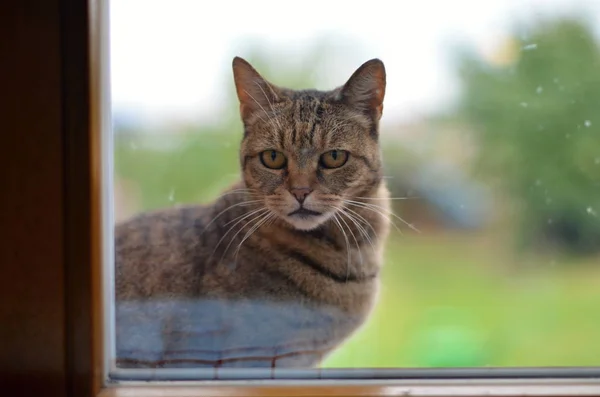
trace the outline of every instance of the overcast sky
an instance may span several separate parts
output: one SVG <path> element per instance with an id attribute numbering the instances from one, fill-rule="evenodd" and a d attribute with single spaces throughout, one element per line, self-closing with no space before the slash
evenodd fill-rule
<path id="1" fill-rule="evenodd" d="M 233 88 L 230 70 L 233 55 L 243 56 L 249 51 L 245 46 L 249 38 L 283 60 L 300 53 L 319 34 L 335 33 L 334 49 L 331 54 L 331 67 L 334 72 L 328 74 L 326 89 L 343 83 L 362 62 L 374 57 L 380 57 L 386 65 L 388 76 L 386 100 L 386 121 L 390 122 L 418 117 L 447 103 L 456 95 L 456 83 L 449 57 L 449 44 L 458 41 L 469 41 L 483 53 L 490 52 L 507 33 L 514 19 L 525 20 L 537 14 L 566 13 L 584 6 L 595 21 L 600 22 L 600 0 L 398 0 L 338 1 L 328 0 L 278 1 L 255 0 L 249 1 L 215 0 L 111 0 L 111 66 L 113 105 L 115 111 L 133 114 L 150 120 L 160 120 L 178 118 L 203 120 L 214 116 L 222 104 L 225 91 Z"/>

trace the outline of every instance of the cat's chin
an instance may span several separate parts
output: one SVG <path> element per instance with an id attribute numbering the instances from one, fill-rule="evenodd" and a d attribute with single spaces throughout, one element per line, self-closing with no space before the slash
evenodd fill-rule
<path id="1" fill-rule="evenodd" d="M 332 214 L 331 212 L 327 212 L 322 214 L 305 216 L 299 215 L 288 215 L 284 217 L 285 221 L 296 229 L 304 231 L 309 231 L 315 229 L 324 224 L 327 220 L 331 218 Z"/>

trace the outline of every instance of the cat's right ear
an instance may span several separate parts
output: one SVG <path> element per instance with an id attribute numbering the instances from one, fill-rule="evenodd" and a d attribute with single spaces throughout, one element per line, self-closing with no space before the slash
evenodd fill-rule
<path id="1" fill-rule="evenodd" d="M 281 100 L 281 94 L 278 88 L 274 86 L 267 81 L 245 60 L 239 57 L 235 57 L 232 63 L 234 79 L 238 98 L 240 103 L 240 112 L 242 120 L 245 121 L 256 111 L 266 111 L 271 109 L 273 104 Z"/>
<path id="2" fill-rule="evenodd" d="M 358 68 L 338 93 L 338 98 L 354 108 L 371 116 L 375 120 L 379 120 L 382 114 L 386 85 L 386 72 L 383 62 L 376 58 L 368 61 Z"/>

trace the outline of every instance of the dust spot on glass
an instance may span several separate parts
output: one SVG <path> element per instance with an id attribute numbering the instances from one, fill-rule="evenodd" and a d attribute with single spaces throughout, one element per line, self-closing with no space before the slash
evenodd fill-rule
<path id="1" fill-rule="evenodd" d="M 536 93 L 539 94 L 541 94 L 543 92 L 543 88 L 542 86 L 538 86 L 536 89 Z"/>
<path id="2" fill-rule="evenodd" d="M 600 157 L 596 157 L 594 160 L 594 162 L 596 165 L 600 165 Z"/>
<path id="3" fill-rule="evenodd" d="M 175 190 L 174 188 L 170 188 L 172 189 L 170 190 L 168 198 L 169 202 L 174 202 L 175 198 Z"/>
<path id="4" fill-rule="evenodd" d="M 597 216 L 597 212 L 590 206 L 588 208 L 587 206 L 586 212 L 591 215 L 593 216 Z"/>
<path id="5" fill-rule="evenodd" d="M 136 150 L 138 149 L 138 145 L 133 141 L 130 141 L 129 145 L 130 149 L 135 151 Z"/>
<path id="6" fill-rule="evenodd" d="M 522 102 L 521 101 L 520 106 L 525 108 L 528 107 L 528 103 L 526 102 Z"/>
<path id="7" fill-rule="evenodd" d="M 535 43 L 530 43 L 532 44 L 528 44 L 522 47 L 522 50 L 527 51 L 533 50 L 537 49 L 538 45 Z"/>
<path id="8" fill-rule="evenodd" d="M 585 127 L 590 127 L 592 124 L 590 120 L 585 120 L 584 123 Z"/>
<path id="9" fill-rule="evenodd" d="M 568 133 L 566 135 L 565 133 L 565 138 L 568 139 L 570 139 L 571 135 L 572 134 Z"/>

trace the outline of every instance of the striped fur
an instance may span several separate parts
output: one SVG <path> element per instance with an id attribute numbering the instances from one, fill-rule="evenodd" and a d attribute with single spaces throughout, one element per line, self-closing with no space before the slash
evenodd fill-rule
<path id="1" fill-rule="evenodd" d="M 240 151 L 241 181 L 209 205 L 173 208 L 141 214 L 116 226 L 117 353 L 120 365 L 126 367 L 210 366 L 274 366 L 283 367 L 314 366 L 358 329 L 368 317 L 376 300 L 383 248 L 388 232 L 388 193 L 382 177 L 378 130 L 385 90 L 385 70 L 380 60 L 372 60 L 362 65 L 344 85 L 331 91 L 295 91 L 275 86 L 264 79 L 244 60 L 235 57 L 233 67 L 244 130 Z M 333 149 L 349 151 L 348 161 L 341 168 L 329 169 L 322 167 L 319 159 L 322 154 Z M 287 157 L 284 169 L 269 169 L 259 160 L 260 152 L 275 149 Z M 290 214 L 301 206 L 290 192 L 297 187 L 311 190 L 302 205 L 322 215 L 298 217 Z M 263 349 L 259 360 L 242 356 L 249 349 Z M 183 302 L 193 308 L 183 310 L 172 302 Z M 285 351 L 285 356 L 277 360 L 278 354 Z"/>

